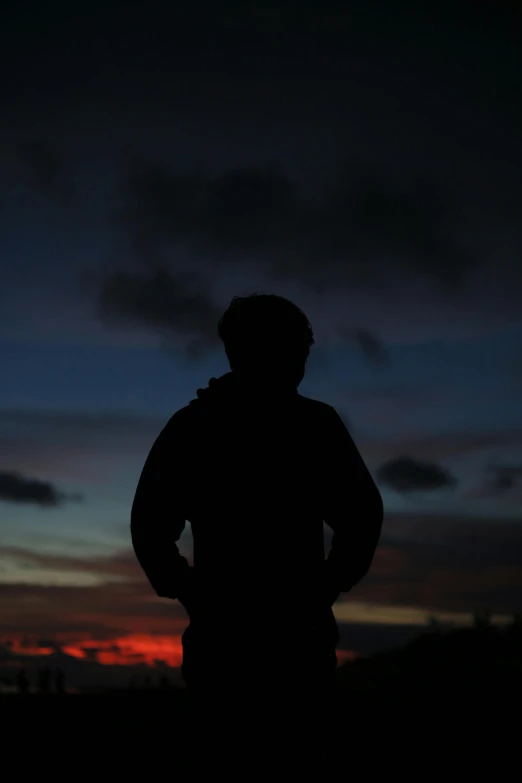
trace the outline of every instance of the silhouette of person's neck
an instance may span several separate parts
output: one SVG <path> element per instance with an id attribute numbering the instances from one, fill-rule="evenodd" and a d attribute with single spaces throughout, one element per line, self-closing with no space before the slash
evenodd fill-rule
<path id="1" fill-rule="evenodd" d="M 270 395 L 281 396 L 296 394 L 298 385 L 290 379 L 281 374 L 252 370 L 246 370 L 234 369 L 231 373 L 241 389 L 248 393 L 263 395 Z"/>

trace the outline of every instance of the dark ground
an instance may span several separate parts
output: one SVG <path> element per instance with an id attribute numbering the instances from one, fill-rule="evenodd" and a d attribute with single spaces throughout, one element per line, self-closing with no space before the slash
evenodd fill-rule
<path id="1" fill-rule="evenodd" d="M 505 629 L 484 629 L 426 634 L 403 648 L 342 666 L 338 671 L 338 686 L 331 703 L 318 705 L 309 700 L 304 683 L 298 704 L 286 711 L 276 700 L 245 710 L 235 708 L 226 692 L 203 711 L 195 712 L 186 691 L 177 688 L 118 691 L 86 695 L 4 695 L 0 700 L 4 745 L 22 764 L 33 764 L 40 773 L 45 759 L 53 759 L 64 770 L 80 769 L 83 764 L 109 765 L 121 774 L 136 776 L 210 771 L 215 778 L 221 766 L 228 772 L 235 770 L 241 779 L 257 779 L 263 768 L 270 777 L 284 766 L 295 776 L 308 776 L 315 764 L 325 774 L 327 766 L 337 777 L 387 775 L 457 778 L 464 775 L 520 778 L 522 665 L 520 625 Z"/>

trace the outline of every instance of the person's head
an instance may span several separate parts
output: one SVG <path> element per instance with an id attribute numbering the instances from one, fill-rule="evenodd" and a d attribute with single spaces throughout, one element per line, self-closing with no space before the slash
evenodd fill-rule
<path id="1" fill-rule="evenodd" d="M 264 380 L 272 380 L 298 386 L 304 376 L 306 361 L 314 341 L 312 328 L 305 314 L 294 304 L 281 296 L 262 294 L 254 294 L 244 297 L 235 297 L 218 323 L 218 334 L 224 345 L 231 369 L 246 375 Z"/>

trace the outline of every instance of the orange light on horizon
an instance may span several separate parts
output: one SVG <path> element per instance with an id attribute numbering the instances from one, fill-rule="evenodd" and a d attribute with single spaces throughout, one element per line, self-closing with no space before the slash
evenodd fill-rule
<path id="1" fill-rule="evenodd" d="M 360 655 L 356 652 L 351 650 L 337 649 L 336 652 L 338 664 L 341 665 L 349 661 L 354 661 L 360 658 Z"/>
<path id="2" fill-rule="evenodd" d="M 0 644 L 7 642 L 9 643 L 11 653 L 18 655 L 30 656 L 32 657 L 46 655 L 50 655 L 55 652 L 55 648 L 44 646 L 39 646 L 22 640 L 22 638 L 10 638 L 6 641 L 0 639 Z"/>
<path id="3" fill-rule="evenodd" d="M 85 642 L 80 646 L 76 645 L 67 646 L 63 648 L 65 653 L 81 659 L 89 658 L 89 650 L 96 651 L 95 660 L 101 664 L 110 665 L 130 665 L 138 663 L 144 663 L 148 665 L 154 665 L 156 661 L 161 661 L 172 667 L 180 667 L 182 660 L 182 651 L 181 636 L 133 634 L 108 641 L 99 641 L 93 640 Z"/>
<path id="4" fill-rule="evenodd" d="M 64 653 L 79 660 L 90 661 L 103 665 L 130 666 L 140 664 L 155 666 L 158 660 L 170 667 L 177 668 L 181 666 L 183 653 L 181 635 L 161 635 L 133 634 L 129 636 L 116 637 L 110 640 L 101 640 L 91 639 L 70 644 L 57 643 L 57 648 L 38 646 L 36 641 L 31 645 L 28 640 L 16 639 L 10 641 L 11 650 L 15 654 L 34 657 L 43 656 L 50 656 L 59 649 Z M 355 660 L 360 656 L 352 650 L 337 649 L 338 665 Z"/>
<path id="5" fill-rule="evenodd" d="M 40 646 L 36 640 L 28 640 L 21 637 L 2 640 L 9 643 L 10 651 L 15 655 L 31 657 L 50 656 L 59 650 L 68 655 L 80 660 L 90 659 L 103 665 L 132 665 L 138 663 L 143 663 L 149 665 L 155 665 L 156 661 L 161 661 L 172 667 L 180 667 L 182 660 L 182 647 L 180 635 L 158 635 L 134 634 L 129 636 L 118 637 L 110 640 L 101 640 L 91 639 L 77 643 L 65 644 L 58 642 L 56 647 Z"/>

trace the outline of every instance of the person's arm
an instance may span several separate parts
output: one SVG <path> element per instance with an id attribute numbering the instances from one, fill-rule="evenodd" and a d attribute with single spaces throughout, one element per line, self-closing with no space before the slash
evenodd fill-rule
<path id="1" fill-rule="evenodd" d="M 328 602 L 332 605 L 341 592 L 348 592 L 366 575 L 370 568 L 380 536 L 383 522 L 383 505 L 381 495 L 345 425 L 333 407 L 328 432 L 328 445 L 327 470 L 324 483 L 324 521 L 333 531 L 331 548 L 325 563 L 325 589 Z"/>
<path id="2" fill-rule="evenodd" d="M 131 534 L 134 551 L 145 574 L 158 596 L 179 599 L 183 606 L 190 602 L 191 586 L 193 582 L 193 570 L 179 551 L 177 544 L 185 527 L 186 519 L 183 491 L 185 487 L 183 468 L 186 458 L 182 437 L 177 437 L 176 417 L 173 417 L 159 435 L 150 451 L 142 471 L 134 498 L 131 515 Z"/>

